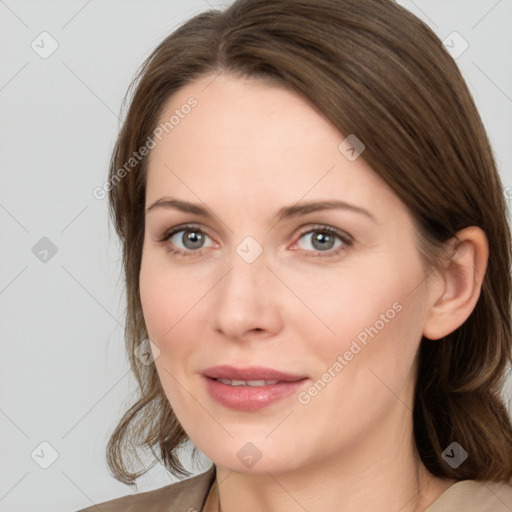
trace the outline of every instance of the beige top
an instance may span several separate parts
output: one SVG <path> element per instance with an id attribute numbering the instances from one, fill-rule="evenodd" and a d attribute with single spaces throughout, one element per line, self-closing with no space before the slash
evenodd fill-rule
<path id="1" fill-rule="evenodd" d="M 196 476 L 155 490 L 119 498 L 83 509 L 78 512 L 138 512 L 220 512 L 218 492 L 215 477 L 215 469 L 213 465 L 208 471 Z M 512 512 L 512 484 L 463 480 L 454 484 L 439 496 L 424 512 Z"/>

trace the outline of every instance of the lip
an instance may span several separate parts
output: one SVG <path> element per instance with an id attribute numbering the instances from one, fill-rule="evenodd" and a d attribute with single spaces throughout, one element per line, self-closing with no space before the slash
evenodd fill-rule
<path id="1" fill-rule="evenodd" d="M 235 367 L 228 365 L 222 365 L 209 368 L 203 371 L 202 374 L 206 377 L 213 379 L 224 378 L 222 379 L 241 380 L 275 380 L 287 382 L 292 382 L 307 378 L 303 375 L 295 375 L 264 367 L 258 367 L 254 366 L 242 368 Z"/>
<path id="2" fill-rule="evenodd" d="M 308 377 L 301 375 L 295 375 L 264 367 L 251 367 L 239 368 L 227 365 L 208 368 L 202 372 L 207 391 L 213 399 L 225 407 L 236 410 L 250 412 L 257 411 L 289 396 L 297 392 L 304 384 Z M 278 383 L 256 387 L 250 386 L 233 386 L 216 381 L 215 379 L 246 380 L 277 380 Z"/>

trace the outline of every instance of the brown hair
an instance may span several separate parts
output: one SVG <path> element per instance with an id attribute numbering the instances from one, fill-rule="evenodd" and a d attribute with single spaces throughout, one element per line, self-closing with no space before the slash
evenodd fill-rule
<path id="1" fill-rule="evenodd" d="M 364 159 L 408 207 L 417 228 L 419 250 L 427 269 L 435 270 L 446 253 L 444 243 L 466 226 L 479 226 L 488 238 L 490 257 L 480 296 L 471 316 L 454 332 L 439 341 L 421 340 L 413 415 L 415 446 L 426 468 L 437 477 L 499 481 L 512 479 L 512 427 L 502 394 L 507 366 L 511 361 L 511 249 L 506 204 L 492 151 L 480 117 L 458 67 L 435 34 L 424 23 L 391 0 L 238 0 L 223 11 L 209 11 L 195 16 L 166 38 L 141 66 L 127 94 L 133 94 L 111 159 L 109 196 L 112 218 L 122 243 L 127 299 L 126 345 L 132 369 L 138 381 L 141 396 L 124 415 L 107 444 L 109 470 L 120 481 L 131 484 L 149 469 L 133 472 L 129 465 L 140 448 L 147 447 L 174 475 L 187 474 L 176 453 L 188 439 L 163 392 L 155 365 L 143 365 L 133 351 L 147 337 L 139 294 L 139 277 L 144 231 L 145 183 L 147 159 L 142 159 L 120 180 L 118 171 L 154 132 L 164 107 L 175 92 L 202 76 L 224 72 L 241 77 L 269 80 L 301 95 L 343 134 L 355 134 L 365 145 Z M 441 452 L 455 440 L 470 454 L 467 460 L 455 469 L 445 462 Z"/>

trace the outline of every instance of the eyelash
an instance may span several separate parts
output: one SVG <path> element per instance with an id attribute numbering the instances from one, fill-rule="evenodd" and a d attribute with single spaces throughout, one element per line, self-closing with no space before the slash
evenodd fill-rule
<path id="1" fill-rule="evenodd" d="M 330 235 L 338 238 L 344 244 L 338 248 L 325 251 L 311 251 L 303 250 L 313 257 L 334 257 L 347 250 L 353 245 L 354 241 L 350 236 L 330 226 L 319 224 L 304 230 L 300 232 L 297 241 L 308 234 L 318 232 Z M 201 233 L 208 236 L 198 225 L 192 224 L 187 224 L 174 227 L 167 231 L 159 241 L 161 243 L 166 242 L 177 233 L 184 231 L 192 231 Z M 200 257 L 203 253 L 203 249 L 185 251 L 168 246 L 167 250 L 170 255 L 178 255 L 184 257 Z"/>

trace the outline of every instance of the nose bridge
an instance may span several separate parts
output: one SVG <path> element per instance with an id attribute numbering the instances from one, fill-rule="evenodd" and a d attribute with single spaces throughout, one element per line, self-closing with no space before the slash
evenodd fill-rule
<path id="1" fill-rule="evenodd" d="M 229 265 L 231 269 L 227 276 L 225 285 L 227 293 L 237 295 L 241 298 L 247 295 L 257 299 L 257 295 L 263 291 L 259 289 L 263 283 L 268 279 L 267 273 L 269 272 L 266 266 L 268 262 L 268 252 L 264 250 L 262 243 L 258 242 L 253 236 L 245 236 L 240 243 L 233 248 L 229 255 Z"/>
<path id="2" fill-rule="evenodd" d="M 249 264 L 240 259 L 238 255 L 234 255 L 230 262 L 230 270 L 223 281 L 221 288 L 223 297 L 241 299 L 247 302 L 247 298 L 252 298 L 257 299 L 258 293 L 261 293 L 260 286 L 262 282 L 262 274 L 267 270 L 261 261 Z"/>
<path id="3" fill-rule="evenodd" d="M 256 252 L 257 248 L 252 240 L 244 240 L 229 257 L 229 270 L 218 285 L 212 314 L 212 321 L 214 329 L 232 338 L 241 338 L 248 333 L 253 330 L 274 332 L 280 328 L 280 313 L 276 303 L 277 297 L 271 282 L 272 273 L 266 267 L 267 261 L 262 250 Z"/>
<path id="4" fill-rule="evenodd" d="M 268 286 L 268 280 L 265 255 L 261 254 L 256 258 L 246 259 L 245 254 L 240 255 L 239 246 L 232 254 L 229 261 L 230 270 L 221 284 L 221 295 L 220 299 L 229 302 L 229 306 L 233 312 L 237 309 L 243 310 L 257 308 L 259 303 L 263 303 L 268 293 L 268 287 L 262 286 L 266 283 Z"/>

